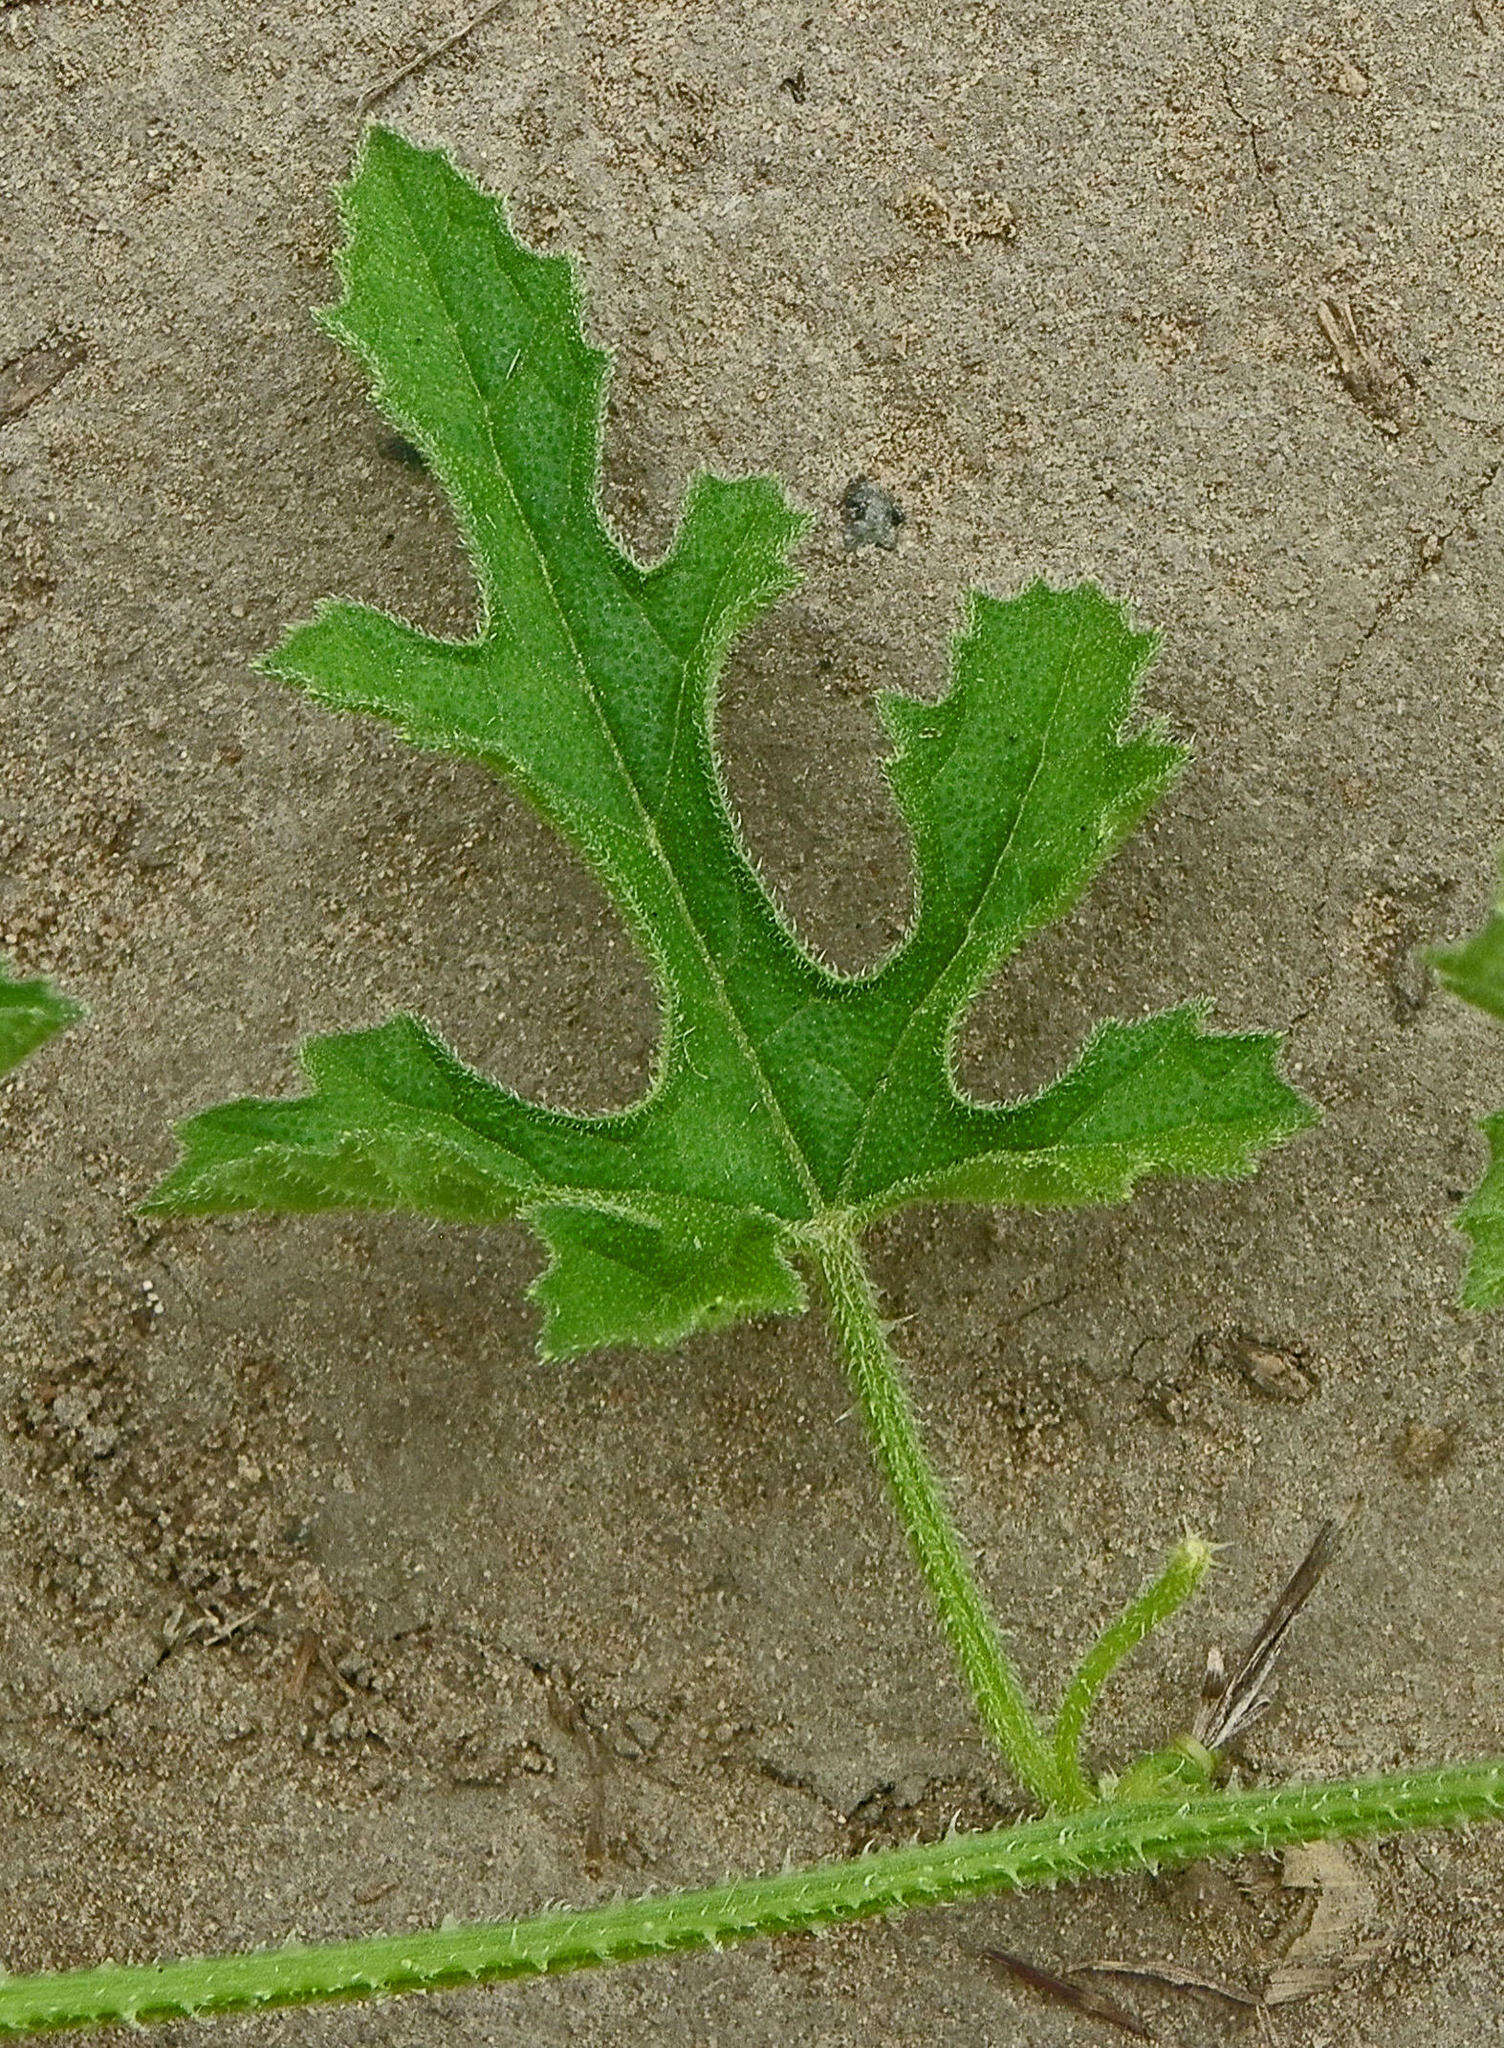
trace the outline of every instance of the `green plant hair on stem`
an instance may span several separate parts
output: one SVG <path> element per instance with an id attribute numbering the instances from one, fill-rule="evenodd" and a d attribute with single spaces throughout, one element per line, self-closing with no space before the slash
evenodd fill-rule
<path id="1" fill-rule="evenodd" d="M 962 1549 L 938 1483 L 923 1452 L 912 1407 L 861 1255 L 851 1236 L 832 1230 L 820 1242 L 816 1257 L 829 1294 L 832 1317 L 894 1502 L 980 1717 L 1018 1782 L 1047 1809 L 1062 1802 L 1067 1783 L 1029 1705 L 1026 1692 Z"/>
<path id="2" fill-rule="evenodd" d="M 1346 1838 L 1488 1818 L 1504 1809 L 1504 1759 L 1474 1766 L 1321 1785 L 1095 1807 L 1085 1812 L 723 1885 L 519 1920 L 147 1966 L 116 1966 L 0 1981 L 0 2039 L 112 2024 L 132 2025 L 478 1984 L 661 1957 L 973 1897 L 1182 1865 L 1200 1858 L 1274 1849 L 1319 1838 Z"/>

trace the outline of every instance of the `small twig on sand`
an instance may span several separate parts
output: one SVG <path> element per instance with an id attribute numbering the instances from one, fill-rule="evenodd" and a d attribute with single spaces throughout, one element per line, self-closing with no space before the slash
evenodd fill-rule
<path id="1" fill-rule="evenodd" d="M 1144 1980 L 1152 1984 L 1172 1989 L 1198 1992 L 1237 2008 L 1251 2010 L 1260 2008 L 1263 2002 L 1259 1996 L 1242 1988 L 1210 1978 L 1170 1961 L 1158 1960 L 1140 1962 L 1123 1959 L 1111 1958 L 1072 1966 L 1072 1974 L 1098 1974 Z"/>
<path id="2" fill-rule="evenodd" d="M 357 111 L 363 114 L 407 79 L 455 47 L 488 19 L 500 12 L 506 0 L 489 0 L 489 4 L 482 7 L 465 23 L 443 40 L 423 51 L 380 83 L 362 93 L 357 102 Z"/>
<path id="3" fill-rule="evenodd" d="M 1085 2016 L 1103 2021 L 1140 2040 L 1152 2041 L 1153 2035 L 1137 2016 L 1096 1989 L 1076 1984 L 1013 1953 L 991 1948 L 977 1952 L 979 1959 L 996 1971 L 1023 1983 L 1047 1999 Z"/>

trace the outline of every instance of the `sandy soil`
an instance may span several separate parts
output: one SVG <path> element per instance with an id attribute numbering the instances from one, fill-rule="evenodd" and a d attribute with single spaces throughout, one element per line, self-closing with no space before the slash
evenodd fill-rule
<path id="1" fill-rule="evenodd" d="M 560 1105 L 623 1104 L 643 1085 L 656 1026 L 646 977 L 596 888 L 521 805 L 478 773 L 307 707 L 248 667 L 285 621 L 336 590 L 461 628 L 472 599 L 449 519 L 308 313 L 331 295 L 332 181 L 349 167 L 361 94 L 465 17 L 446 0 L 313 0 L 295 7 L 14 1 L 0 9 L 1 364 L 19 360 L 0 432 L 0 945 L 90 1002 L 92 1019 L 6 1085 L 0 1416 L 0 1924 L 10 1969 L 464 1918 L 705 1878 L 1010 1810 L 924 1609 L 818 1317 L 548 1369 L 535 1362 L 529 1241 L 397 1220 L 148 1225 L 132 1209 L 171 1159 L 170 1120 L 231 1093 L 290 1089 L 298 1036 L 416 1007 L 489 1072 Z M 1498 287 L 1504 8 L 1495 0 L 1351 6 L 661 4 L 514 4 L 382 100 L 381 114 L 513 196 L 524 233 L 583 255 L 597 337 L 617 350 L 605 496 L 634 547 L 660 545 L 691 469 L 773 467 L 819 516 L 802 587 L 735 655 L 722 719 L 731 780 L 752 840 L 805 931 L 847 966 L 878 953 L 907 915 L 906 855 L 879 777 L 874 691 L 939 685 L 963 587 L 1097 577 L 1166 634 L 1150 698 L 1197 747 L 1188 777 L 1074 918 L 1011 970 L 967 1030 L 965 1077 L 994 1094 L 1054 1072 L 1095 1017 L 1210 992 L 1228 1024 L 1279 1027 L 1328 1121 L 1245 1186 L 1151 1189 L 1130 1210 L 1075 1218 L 911 1214 L 874 1245 L 937 1449 L 1027 1670 L 1045 1686 L 1185 1522 L 1230 1545 L 1212 1594 L 1118 1690 L 1122 1745 L 1184 1725 L 1206 1645 L 1244 1632 L 1325 1511 L 1361 1492 L 1362 1530 L 1296 1638 L 1248 1768 L 1266 1779 L 1500 1749 L 1502 1325 L 1459 1312 L 1455 1200 L 1481 1168 L 1475 1116 L 1504 1098 L 1498 1030 L 1430 990 L 1411 949 L 1479 918 L 1504 827 L 1504 319 Z M 678 1965 L 371 2010 L 165 2030 L 183 2043 L 1067 2044 L 1106 2035 L 991 1978 L 977 1951 L 1163 1957 L 1260 1987 L 1311 1905 L 1258 1866 L 928 1916 Z M 1349 1977 L 1269 2022 L 1277 2042 L 1459 2044 L 1499 2039 L 1504 1834 L 1354 1852 L 1375 1900 Z M 906 512 L 893 550 L 842 547 L 841 495 L 866 474 Z M 1167 2042 L 1236 2033 L 1221 2008 L 1144 1993 Z M 1280 1371 L 1250 1370 L 1238 1336 L 1288 1355 Z"/>

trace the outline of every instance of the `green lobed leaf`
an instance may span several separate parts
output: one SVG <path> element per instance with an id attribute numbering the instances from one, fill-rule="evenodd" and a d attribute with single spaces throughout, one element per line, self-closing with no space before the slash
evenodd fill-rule
<path id="1" fill-rule="evenodd" d="M 8 1072 L 48 1039 L 83 1015 L 80 1007 L 43 980 L 16 981 L 0 965 L 0 1073 Z"/>
<path id="2" fill-rule="evenodd" d="M 1458 1226 L 1472 1239 L 1472 1251 L 1462 1293 L 1464 1306 L 1490 1308 L 1504 1303 L 1504 1113 L 1484 1119 L 1481 1125 L 1490 1145 L 1490 1163 L 1481 1184 L 1458 1214 Z M 1458 947 L 1432 949 L 1426 956 L 1447 990 L 1496 1017 L 1504 1018 L 1504 902 L 1499 903 L 1481 929 Z"/>
<path id="3" fill-rule="evenodd" d="M 1463 1305 L 1476 1308 L 1492 1308 L 1504 1303 L 1504 1113 L 1483 1119 L 1481 1125 L 1489 1143 L 1490 1163 L 1476 1191 L 1458 1213 L 1458 1226 L 1472 1239 L 1472 1251 L 1462 1290 Z"/>
<path id="4" fill-rule="evenodd" d="M 732 821 L 715 756 L 713 706 L 724 654 L 738 630 L 796 581 L 787 556 L 807 524 L 770 477 L 694 479 L 671 547 L 650 567 L 633 562 L 603 525 L 597 495 L 606 358 L 584 341 L 573 267 L 519 246 L 501 208 L 436 154 L 374 128 L 344 195 L 343 296 L 324 323 L 368 364 L 378 404 L 422 453 L 456 508 L 478 578 L 481 623 L 473 640 L 447 642 L 357 603 L 325 603 L 264 665 L 328 706 L 386 717 L 415 744 L 477 759 L 518 787 L 581 852 L 625 914 L 654 967 L 665 1019 L 652 1090 L 628 1112 L 595 1118 L 548 1112 L 468 1070 L 415 1018 L 310 1042 L 303 1055 L 314 1091 L 290 1102 L 240 1101 L 183 1125 L 183 1158 L 153 1202 L 168 1210 L 400 1208 L 474 1221 L 522 1215 L 547 1239 L 552 1261 L 537 1288 L 553 1353 L 614 1341 L 666 1343 L 717 1320 L 803 1305 L 791 1255 L 833 1214 L 860 1224 L 917 1199 L 1036 1204 L 1116 1201 L 1146 1172 L 1240 1173 L 1314 1114 L 1274 1071 L 1275 1038 L 1209 1033 L 1201 1005 L 1099 1029 L 1071 1070 L 1027 1102 L 987 1105 L 961 1097 L 952 1078 L 952 1040 L 973 996 L 1029 934 L 1064 911 L 1178 772 L 1184 755 L 1156 729 L 1126 730 L 1152 643 L 1097 589 L 1031 587 L 1007 603 L 973 593 L 940 702 L 891 693 L 880 706 L 894 748 L 886 772 L 914 845 L 918 906 L 906 940 L 870 974 L 843 978 L 816 961 L 781 920 Z"/>
<path id="5" fill-rule="evenodd" d="M 1495 1016 L 1504 1019 L 1504 902 L 1499 903 L 1481 929 L 1459 946 L 1431 949 L 1425 956 L 1437 972 L 1444 986 L 1452 993 Z"/>

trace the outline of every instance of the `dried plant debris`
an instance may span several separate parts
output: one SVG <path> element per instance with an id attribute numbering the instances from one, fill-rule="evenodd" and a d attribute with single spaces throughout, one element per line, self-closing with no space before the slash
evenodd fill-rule
<path id="1" fill-rule="evenodd" d="M 1378 1952 L 1377 1944 L 1360 1939 L 1376 1915 L 1376 1893 L 1365 1875 L 1339 1845 L 1324 1840 L 1284 1851 L 1282 1881 L 1285 1888 L 1306 1891 L 1315 1895 L 1311 1916 L 1270 1975 L 1264 1994 L 1265 2005 L 1282 2005 L 1328 1989 Z"/>
<path id="2" fill-rule="evenodd" d="M 1307 1351 L 1301 1344 L 1278 1345 L 1241 1331 L 1225 1336 L 1207 1332 L 1198 1340 L 1197 1351 L 1203 1363 L 1233 1374 L 1266 1400 L 1295 1404 L 1303 1403 L 1317 1391 L 1320 1383 Z"/>
<path id="3" fill-rule="evenodd" d="M 1098 2019 L 1139 2040 L 1152 2041 L 1155 2037 L 1138 2017 L 1106 1994 L 1092 1987 L 1081 1985 L 1010 1952 L 998 1949 L 979 1951 L 980 1958 L 993 1972 L 1025 1985 L 1050 2002 L 1061 2005 L 1085 2017 Z"/>
<path id="4" fill-rule="evenodd" d="M 1072 1966 L 1071 1976 L 1100 1975 L 1125 1978 L 1176 1991 L 1193 1991 L 1240 2010 L 1259 2009 L 1265 2002 L 1258 1994 L 1210 1977 L 1166 1959 L 1136 1960 L 1105 1958 L 1090 1963 Z"/>
<path id="5" fill-rule="evenodd" d="M 500 12 L 506 0 L 490 0 L 446 37 L 422 50 L 412 59 L 377 84 L 362 93 L 357 102 L 357 111 L 363 113 L 387 97 L 403 83 L 455 48 L 487 21 Z"/>
<path id="6" fill-rule="evenodd" d="M 87 346 L 77 337 L 58 336 L 46 339 L 15 356 L 0 368 L 0 426 L 19 417 L 50 392 L 70 372 L 87 358 Z"/>
<path id="7" fill-rule="evenodd" d="M 1315 1590 L 1356 1511 L 1356 1503 L 1341 1515 L 1323 1521 L 1308 1551 L 1234 1665 L 1230 1675 L 1226 1675 L 1220 1650 L 1209 1652 L 1202 1702 L 1193 1727 L 1194 1738 L 1213 1752 L 1225 1747 L 1265 1712 L 1272 1698 L 1266 1689 L 1292 1624 Z"/>
<path id="8" fill-rule="evenodd" d="M 1348 298 L 1327 297 L 1317 302 L 1316 319 L 1332 350 L 1339 381 L 1385 434 L 1398 434 L 1407 420 L 1413 381 L 1377 336 L 1361 334 Z"/>

